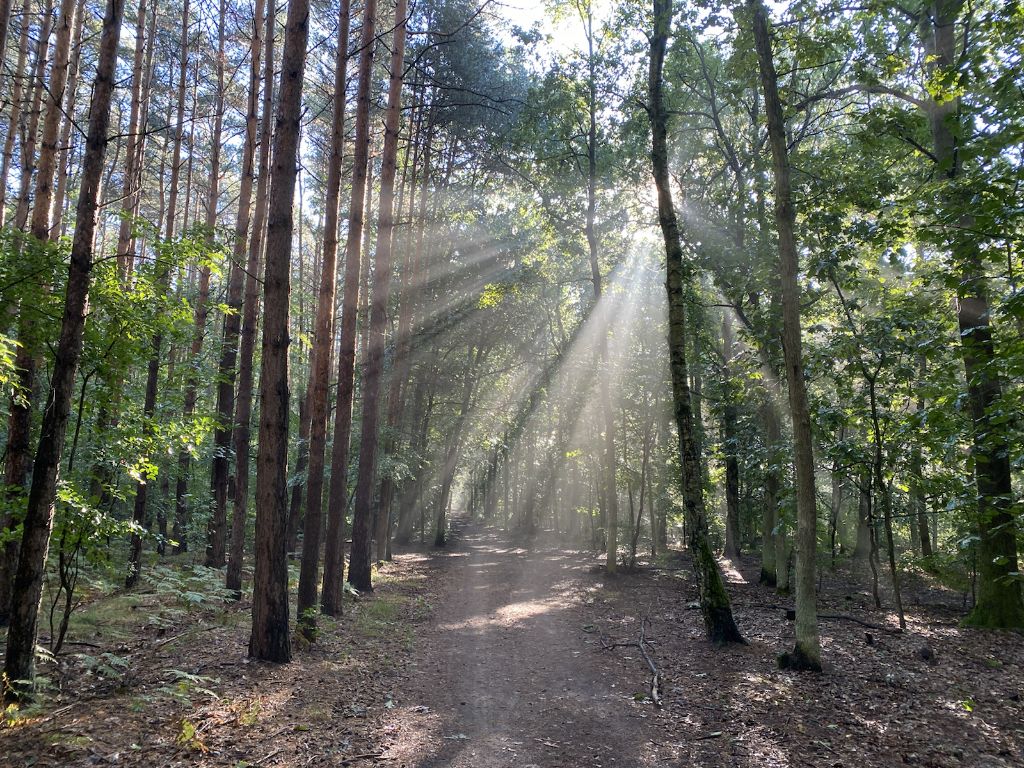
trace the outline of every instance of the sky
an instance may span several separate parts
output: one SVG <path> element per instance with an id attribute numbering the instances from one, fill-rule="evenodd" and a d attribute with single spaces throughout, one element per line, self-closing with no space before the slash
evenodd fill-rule
<path id="1" fill-rule="evenodd" d="M 510 36 L 512 27 L 517 26 L 524 29 L 528 29 L 539 23 L 541 32 L 550 38 L 546 46 L 549 50 L 564 53 L 574 49 L 582 50 L 586 44 L 583 25 L 571 2 L 561 0 L 567 11 L 558 23 L 553 22 L 546 8 L 554 4 L 549 0 L 494 0 L 494 17 L 505 19 L 509 29 L 497 31 Z M 595 28 L 599 27 L 602 20 L 610 11 L 612 4 L 611 0 L 593 0 Z"/>

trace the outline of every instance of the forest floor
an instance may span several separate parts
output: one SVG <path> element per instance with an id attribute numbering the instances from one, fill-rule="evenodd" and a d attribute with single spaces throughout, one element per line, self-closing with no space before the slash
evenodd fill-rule
<path id="1" fill-rule="evenodd" d="M 225 607 L 193 585 L 187 610 L 168 599 L 179 588 L 166 568 L 148 591 L 102 598 L 84 608 L 73 629 L 76 646 L 43 668 L 52 689 L 38 709 L 11 714 L 0 735 L 0 766 L 336 766 L 435 767 L 682 766 L 916 766 L 990 768 L 1024 765 L 1024 644 L 1016 634 L 959 630 L 959 596 L 914 579 L 906 591 L 908 633 L 896 634 L 895 616 L 872 609 L 869 590 L 849 590 L 844 577 L 823 580 L 820 612 L 847 617 L 822 621 L 825 675 L 781 672 L 775 655 L 792 644 L 792 625 L 784 616 L 790 601 L 757 584 L 755 559 L 724 564 L 739 624 L 751 644 L 717 651 L 705 642 L 691 572 L 680 555 L 614 578 L 602 575 L 593 554 L 539 541 L 527 548 L 495 528 L 461 523 L 449 549 L 401 553 L 379 570 L 375 593 L 354 600 L 339 621 L 323 619 L 318 643 L 296 650 L 294 663 L 280 667 L 247 661 L 248 604 Z M 664 707 L 649 701 L 650 673 L 636 646 L 604 647 L 638 640 L 645 619 L 649 655 L 664 677 Z"/>

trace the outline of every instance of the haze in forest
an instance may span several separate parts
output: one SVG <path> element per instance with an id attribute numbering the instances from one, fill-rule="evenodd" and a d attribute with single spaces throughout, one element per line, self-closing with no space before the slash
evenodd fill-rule
<path id="1" fill-rule="evenodd" d="M 1024 17 L 1015 3 L 892 3 L 528 0 L 0 0 L 0 441 L 0 623 L 4 628 L 0 765 L 553 765 L 1006 766 L 1024 763 L 1020 723 L 1024 614 L 1019 553 L 1024 490 L 1022 245 Z"/>

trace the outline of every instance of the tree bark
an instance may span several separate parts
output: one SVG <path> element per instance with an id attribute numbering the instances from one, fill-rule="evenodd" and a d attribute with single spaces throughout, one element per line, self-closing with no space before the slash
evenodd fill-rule
<path id="1" fill-rule="evenodd" d="M 723 356 L 724 362 L 722 373 L 724 392 L 724 401 L 722 415 L 722 435 L 724 451 L 726 475 L 726 485 L 725 489 L 726 507 L 725 529 L 726 533 L 724 555 L 731 560 L 740 557 L 740 508 L 738 442 L 737 430 L 738 408 L 736 401 L 735 385 L 732 379 L 732 364 L 735 354 L 735 341 L 732 327 L 730 310 L 726 310 L 723 316 L 722 331 Z"/>
<path id="2" fill-rule="evenodd" d="M 15 142 L 21 118 L 24 100 L 24 84 L 27 79 L 27 67 L 29 46 L 31 38 L 31 18 L 32 0 L 24 0 L 20 14 L 21 24 L 17 61 L 10 93 L 10 112 L 0 165 L 0 228 L 6 223 L 7 181 L 14 152 Z"/>
<path id="3" fill-rule="evenodd" d="M 122 188 L 122 200 L 121 221 L 119 227 L 116 255 L 119 272 L 125 282 L 131 270 L 132 219 L 140 191 L 137 184 L 138 170 L 137 165 L 142 160 L 140 151 L 144 134 L 141 123 L 144 95 L 143 91 L 145 58 L 147 46 L 152 46 L 152 35 L 146 40 L 145 28 L 146 6 L 147 0 L 140 0 L 138 7 L 129 118 L 127 133 L 128 139 Z"/>
<path id="4" fill-rule="evenodd" d="M 291 661 L 286 547 L 288 430 L 289 426 L 289 380 L 288 376 L 290 259 L 293 230 L 293 204 L 297 172 L 302 93 L 309 25 L 309 0 L 289 0 L 281 68 L 280 95 L 276 112 L 264 275 L 264 321 L 261 359 L 259 443 L 257 456 L 255 564 L 252 631 L 248 651 L 253 658 L 277 662 Z"/>
<path id="5" fill-rule="evenodd" d="M 19 561 L 14 584 L 12 610 L 6 648 L 4 675 L 11 684 L 5 695 L 31 694 L 34 683 L 34 661 L 38 612 L 55 505 L 58 479 L 78 364 L 81 357 L 93 263 L 93 241 L 110 117 L 110 106 L 117 60 L 117 52 L 125 0 L 109 0 L 103 18 L 96 72 L 76 214 L 76 221 L 62 321 L 28 500 Z"/>
<path id="6" fill-rule="evenodd" d="M 299 631 L 310 641 L 315 637 L 315 623 L 312 614 L 316 607 L 321 539 L 323 494 L 328 418 L 328 387 L 334 342 L 335 295 L 340 196 L 344 148 L 344 122 L 350 16 L 350 0 L 341 0 L 339 14 L 339 30 L 335 63 L 334 101 L 325 195 L 324 242 L 311 368 L 309 461 L 307 475 L 307 498 L 298 594 Z"/>
<path id="7" fill-rule="evenodd" d="M 321 600 L 322 611 L 331 616 L 340 614 L 343 582 L 343 555 L 344 529 L 348 492 L 348 471 L 354 377 L 356 319 L 358 310 L 361 236 L 364 224 L 365 196 L 370 137 L 369 124 L 370 95 L 374 55 L 377 0 L 364 0 L 358 77 L 352 184 L 345 255 L 345 269 L 338 366 L 338 397 L 334 428 L 328 501 L 328 525 Z"/>
<path id="8" fill-rule="evenodd" d="M 190 15 L 190 0 L 184 0 L 182 8 L 182 29 L 177 96 L 176 118 L 164 236 L 166 241 L 173 241 L 178 202 L 182 139 L 184 130 L 185 100 L 189 45 L 188 34 Z M 134 502 L 133 521 L 137 528 L 131 539 L 126 587 L 131 588 L 137 583 L 140 574 L 142 555 L 142 539 L 140 531 L 145 525 L 149 486 L 152 478 L 144 475 L 137 484 Z M 151 339 L 151 353 L 147 369 L 147 378 L 143 411 L 147 432 L 152 435 L 154 426 L 153 421 L 158 393 L 163 333 L 158 329 Z M 170 285 L 170 265 L 164 264 L 162 269 L 157 251 L 155 271 L 156 290 L 161 299 L 166 296 Z"/>
<path id="9" fill-rule="evenodd" d="M 255 153 L 257 141 L 260 75 L 263 35 L 264 0 L 256 0 L 253 15 L 253 27 L 249 51 L 250 77 L 245 122 L 245 141 L 243 146 L 240 184 L 233 251 L 230 264 L 226 299 L 227 311 L 224 316 L 217 384 L 217 421 L 214 433 L 214 453 L 211 465 L 211 488 L 213 507 L 207 531 L 206 560 L 224 565 L 227 537 L 227 515 L 231 462 L 231 436 L 234 411 L 234 391 L 245 278 L 243 263 L 248 243 L 252 195 L 255 177 Z M 240 535 L 244 537 L 244 526 Z"/>
<path id="10" fill-rule="evenodd" d="M 774 587 L 777 580 L 777 566 L 775 544 L 778 508 L 779 477 L 774 455 L 778 438 L 778 420 L 770 392 L 766 389 L 763 393 L 763 398 L 759 408 L 759 416 L 764 432 L 767 451 L 765 469 L 763 475 L 764 489 L 761 530 L 761 566 L 760 583 Z"/>
<path id="11" fill-rule="evenodd" d="M 799 266 L 795 235 L 795 208 L 792 201 L 789 160 L 782 106 L 778 92 L 778 80 L 773 58 L 767 12 L 761 0 L 747 0 L 752 17 L 755 46 L 758 56 L 775 182 L 775 215 L 779 241 L 778 246 L 782 293 L 783 345 L 793 432 L 797 511 L 796 570 L 796 646 L 792 652 L 781 657 L 779 662 L 788 667 L 821 670 L 821 657 L 816 608 L 816 558 L 817 554 L 815 485 L 810 417 L 801 349 Z"/>
<path id="12" fill-rule="evenodd" d="M 235 461 L 235 483 L 233 498 L 231 545 L 225 585 L 237 597 L 241 597 L 241 579 L 245 545 L 245 534 L 248 511 L 251 415 L 253 396 L 255 342 L 260 304 L 259 281 L 258 277 L 265 234 L 270 169 L 271 119 L 274 96 L 274 34 L 276 22 L 275 0 L 268 0 L 265 18 L 263 97 L 255 211 L 247 256 L 242 325 L 240 333 L 238 382 L 232 438 Z"/>
<path id="13" fill-rule="evenodd" d="M 49 240 L 55 174 L 58 155 L 58 141 L 63 114 L 64 96 L 69 69 L 72 32 L 76 25 L 77 0 L 61 0 L 55 38 L 49 79 L 46 90 L 45 109 L 36 174 L 36 180 L 30 230 L 36 240 L 42 242 Z"/>
<path id="14" fill-rule="evenodd" d="M 373 490 L 375 484 L 378 441 L 379 406 L 391 268 L 391 257 L 394 228 L 394 204 L 406 32 L 408 9 L 408 0 L 396 0 L 396 23 L 391 51 L 389 87 L 380 183 L 381 187 L 375 250 L 374 279 L 372 294 L 369 339 L 363 379 L 360 451 L 355 498 L 349 580 L 357 589 L 372 589 L 372 546 Z"/>
<path id="15" fill-rule="evenodd" d="M 648 111 L 652 130 L 652 167 L 658 198 L 658 218 L 666 248 L 670 363 L 674 405 L 682 467 L 682 488 L 689 532 L 689 540 L 702 613 L 708 637 L 715 644 L 744 642 L 733 618 L 730 600 L 709 542 L 699 459 L 695 438 L 685 347 L 687 337 L 684 294 L 687 275 L 676 214 L 672 200 L 668 163 L 667 130 L 667 113 L 663 100 L 663 67 L 672 19 L 672 0 L 654 0 L 654 30 L 651 40 Z"/>

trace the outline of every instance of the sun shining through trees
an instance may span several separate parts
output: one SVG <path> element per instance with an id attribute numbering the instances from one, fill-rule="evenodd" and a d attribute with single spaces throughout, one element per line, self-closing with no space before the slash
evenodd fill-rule
<path id="1" fill-rule="evenodd" d="M 0 374 L 4 480 L 0 495 L 0 624 L 5 625 L 0 764 L 337 765 L 391 761 L 417 766 L 594 765 L 1010 765 L 1024 760 L 1018 723 L 1024 617 L 1019 551 L 1024 490 L 1022 241 L 1024 21 L 1015 3 L 951 0 L 927 4 L 661 0 L 0 0 Z"/>

